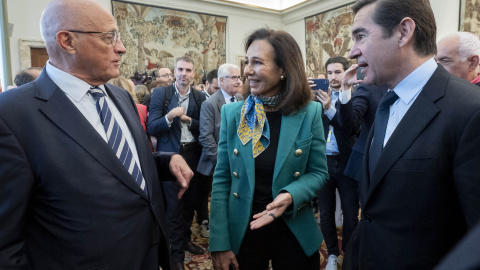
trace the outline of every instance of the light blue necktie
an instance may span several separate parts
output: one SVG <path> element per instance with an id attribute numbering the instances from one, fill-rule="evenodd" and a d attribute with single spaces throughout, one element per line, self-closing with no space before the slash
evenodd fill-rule
<path id="1" fill-rule="evenodd" d="M 143 191 L 146 192 L 145 180 L 141 171 L 137 163 L 133 157 L 131 150 L 121 129 L 114 117 L 106 101 L 104 92 L 98 87 L 92 87 L 89 92 L 96 99 L 96 107 L 107 136 L 108 143 L 120 161 Z"/>

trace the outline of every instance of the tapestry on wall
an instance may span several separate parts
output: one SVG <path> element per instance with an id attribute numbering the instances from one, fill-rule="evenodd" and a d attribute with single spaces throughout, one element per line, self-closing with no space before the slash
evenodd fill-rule
<path id="1" fill-rule="evenodd" d="M 480 37 L 480 3 L 476 0 L 461 0 L 460 3 L 459 30 L 462 31 L 470 32 Z"/>
<path id="2" fill-rule="evenodd" d="M 112 1 L 113 12 L 118 24 L 121 40 L 128 52 L 121 58 L 120 75 L 129 78 L 137 71 L 143 72 L 160 67 L 174 68 L 176 58 L 188 54 L 195 62 L 195 82 L 200 82 L 204 73 L 217 68 L 226 61 L 226 17 L 169 9 L 121 1 Z"/>
<path id="3" fill-rule="evenodd" d="M 342 56 L 348 59 L 348 55 L 353 44 L 351 36 L 351 29 L 353 22 L 354 16 L 351 8 L 353 4 L 348 5 L 324 12 L 305 18 L 306 40 L 306 71 L 308 77 L 316 78 L 320 73 L 327 74 L 324 65 L 329 58 L 336 56 Z"/>

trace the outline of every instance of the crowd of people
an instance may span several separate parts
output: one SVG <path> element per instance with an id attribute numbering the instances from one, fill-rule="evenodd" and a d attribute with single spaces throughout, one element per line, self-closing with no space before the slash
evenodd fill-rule
<path id="1" fill-rule="evenodd" d="M 437 42 L 435 19 L 428 0 L 358 0 L 353 6 L 352 46 L 349 56 L 356 64 L 341 56 L 331 57 L 325 64 L 327 89 L 318 89 L 314 80 L 306 77 L 301 50 L 293 37 L 284 31 L 261 28 L 252 32 L 245 41 L 245 69 L 226 63 L 207 73 L 204 82 L 193 84 L 196 63 L 187 55 L 177 58 L 173 70 L 162 66 L 148 73 L 137 72 L 130 78 L 119 76 L 120 58 L 127 52 L 120 38 L 114 17 L 96 1 L 51 0 L 43 12 L 40 27 L 50 57 L 44 69 L 32 68 L 19 72 L 15 79 L 15 88 L 0 95 L 0 269 L 184 269 L 185 252 L 198 256 L 210 251 L 214 270 L 245 269 L 320 269 L 320 245 L 325 242 L 328 254 L 326 270 L 383 269 L 478 269 L 480 230 L 480 147 L 480 39 L 467 32 L 451 33 Z M 191 223 L 195 220 L 200 226 L 200 235 L 209 239 L 209 251 L 192 243 Z M 343 218 L 341 249 L 338 240 L 335 214 L 338 191 Z M 314 216 L 317 204 L 320 225 Z"/>

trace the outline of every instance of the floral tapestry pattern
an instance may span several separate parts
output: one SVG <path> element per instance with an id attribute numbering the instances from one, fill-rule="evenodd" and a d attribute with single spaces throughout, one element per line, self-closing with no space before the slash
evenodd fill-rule
<path id="1" fill-rule="evenodd" d="M 120 75 L 129 78 L 137 71 L 146 71 L 161 67 L 174 69 L 175 59 L 184 55 L 189 55 L 195 62 L 195 82 L 201 81 L 203 70 L 207 72 L 218 67 L 226 61 L 226 17 L 175 10 L 120 1 L 112 1 L 113 12 L 118 24 L 121 40 L 128 51 L 122 58 L 120 69 Z"/>
<path id="2" fill-rule="evenodd" d="M 348 59 L 348 55 L 353 44 L 351 36 L 351 29 L 353 22 L 354 16 L 351 8 L 354 4 L 350 4 L 345 6 L 305 18 L 306 38 L 306 61 L 307 65 L 306 69 L 308 77 L 316 78 L 321 73 L 326 74 L 324 66 L 325 62 L 330 58 L 336 56 L 342 56 Z"/>
<path id="3" fill-rule="evenodd" d="M 470 32 L 480 37 L 480 4 L 478 0 L 460 0 L 460 17 L 459 30 L 462 31 Z"/>

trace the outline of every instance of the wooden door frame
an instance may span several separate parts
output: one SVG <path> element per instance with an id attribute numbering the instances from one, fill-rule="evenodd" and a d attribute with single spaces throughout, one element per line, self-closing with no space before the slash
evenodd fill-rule
<path id="1" fill-rule="evenodd" d="M 27 68 L 31 67 L 31 48 L 46 48 L 45 44 L 43 40 L 32 40 L 20 39 L 20 70 L 23 70 Z"/>

